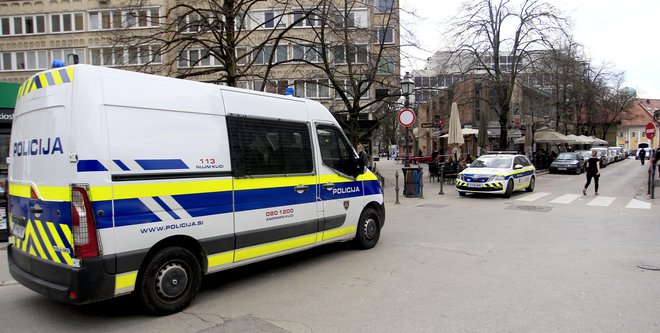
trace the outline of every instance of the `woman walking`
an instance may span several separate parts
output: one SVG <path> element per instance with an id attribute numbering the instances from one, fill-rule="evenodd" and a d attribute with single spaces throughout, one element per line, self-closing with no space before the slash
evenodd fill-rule
<path id="1" fill-rule="evenodd" d="M 592 149 L 592 157 L 587 160 L 586 164 L 586 168 L 587 172 L 586 173 L 587 180 L 583 190 L 583 195 L 587 195 L 586 194 L 587 189 L 591 182 L 592 177 L 594 179 L 595 191 L 595 195 L 598 196 L 599 181 L 600 173 L 600 162 L 597 157 L 597 151 Z"/>

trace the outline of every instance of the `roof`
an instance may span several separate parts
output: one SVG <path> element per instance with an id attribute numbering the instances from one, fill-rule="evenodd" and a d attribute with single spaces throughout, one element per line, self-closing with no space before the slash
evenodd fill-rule
<path id="1" fill-rule="evenodd" d="M 637 99 L 633 106 L 630 110 L 630 114 L 621 121 L 622 125 L 627 126 L 643 126 L 652 121 L 652 115 L 655 110 L 660 110 L 660 99 Z"/>

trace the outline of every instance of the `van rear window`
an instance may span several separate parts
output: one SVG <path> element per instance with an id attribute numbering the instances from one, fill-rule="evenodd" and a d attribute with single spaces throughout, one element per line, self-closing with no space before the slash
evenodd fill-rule
<path id="1" fill-rule="evenodd" d="M 227 117 L 228 128 L 231 150 L 232 168 L 237 176 L 248 176 L 309 173 L 313 172 L 313 162 L 309 128 L 307 123 L 276 120 L 256 119 L 241 117 Z"/>

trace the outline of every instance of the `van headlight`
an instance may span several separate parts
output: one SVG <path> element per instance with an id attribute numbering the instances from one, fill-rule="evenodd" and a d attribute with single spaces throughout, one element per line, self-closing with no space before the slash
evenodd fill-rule
<path id="1" fill-rule="evenodd" d="M 494 176 L 489 177 L 488 182 L 498 181 L 502 181 L 505 180 L 505 177 L 503 176 L 494 175 Z"/>

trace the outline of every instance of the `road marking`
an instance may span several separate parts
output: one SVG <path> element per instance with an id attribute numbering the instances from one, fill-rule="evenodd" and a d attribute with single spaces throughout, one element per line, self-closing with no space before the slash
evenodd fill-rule
<path id="1" fill-rule="evenodd" d="M 625 208 L 642 209 L 649 209 L 651 208 L 651 204 L 650 202 L 646 202 L 635 199 L 632 199 L 626 206 Z"/>
<path id="2" fill-rule="evenodd" d="M 592 206 L 601 206 L 606 207 L 610 205 L 616 198 L 614 197 L 598 196 L 586 204 Z"/>
<path id="3" fill-rule="evenodd" d="M 557 203 L 566 204 L 570 203 L 581 196 L 582 195 L 576 194 L 566 194 L 554 199 L 549 203 Z"/>
<path id="4" fill-rule="evenodd" d="M 551 194 L 552 193 L 544 192 L 536 192 L 538 193 L 531 194 L 515 200 L 520 201 L 527 201 L 529 202 L 534 201 Z"/>

